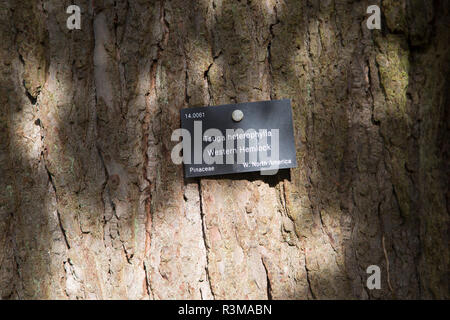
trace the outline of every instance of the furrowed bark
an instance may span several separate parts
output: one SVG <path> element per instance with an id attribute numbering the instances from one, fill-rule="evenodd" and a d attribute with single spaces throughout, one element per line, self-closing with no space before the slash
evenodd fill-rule
<path id="1" fill-rule="evenodd" d="M 188 2 L 179 0 L 78 1 L 82 11 L 82 30 L 67 30 L 66 2 L 51 0 L 6 1 L 0 4 L 0 248 L 0 298 L 5 299 L 351 299 L 427 298 L 448 299 L 449 147 L 449 79 L 449 4 L 445 1 L 342 1 L 282 0 L 252 1 L 205 0 Z M 180 126 L 180 108 L 285 98 L 292 99 L 298 167 L 269 177 L 256 173 L 184 180 L 182 167 L 171 162 L 172 132 Z M 368 30 L 365 23 L 367 6 L 378 3 L 383 13 L 382 30 Z M 380 265 L 382 278 L 381 290 L 367 290 L 367 266 Z"/>

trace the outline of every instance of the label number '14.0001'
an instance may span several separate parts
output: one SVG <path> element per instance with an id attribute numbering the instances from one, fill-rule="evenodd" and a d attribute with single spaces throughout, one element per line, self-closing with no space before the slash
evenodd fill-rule
<path id="1" fill-rule="evenodd" d="M 186 113 L 185 115 L 186 119 L 200 119 L 205 117 L 205 113 L 203 112 L 197 112 L 193 113 Z"/>

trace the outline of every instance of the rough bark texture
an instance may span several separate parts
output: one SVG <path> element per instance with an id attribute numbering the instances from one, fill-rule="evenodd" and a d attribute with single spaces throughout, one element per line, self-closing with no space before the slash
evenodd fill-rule
<path id="1" fill-rule="evenodd" d="M 0 297 L 4 299 L 113 299 L 208 299 L 449 298 L 449 114 L 450 30 L 448 1 L 408 0 L 397 1 L 309 0 L 199 0 L 193 1 L 111 0 L 73 1 L 82 7 L 82 30 L 66 29 L 68 0 L 3 0 L 0 6 Z M 171 163 L 171 132 L 179 126 L 179 109 L 187 107 L 283 98 L 292 99 L 299 168 L 270 177 L 248 174 L 189 180 L 183 179 L 182 167 Z M 368 30 L 365 23 L 367 6 L 378 2 L 383 13 L 383 30 Z M 367 266 L 380 265 L 382 272 L 382 290 L 367 290 Z"/>

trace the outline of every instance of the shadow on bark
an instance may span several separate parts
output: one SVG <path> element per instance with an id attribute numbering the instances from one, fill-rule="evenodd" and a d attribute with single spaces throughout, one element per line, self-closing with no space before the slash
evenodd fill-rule
<path id="1" fill-rule="evenodd" d="M 276 3 L 277 10 L 268 19 L 256 4 L 224 4 L 223 12 L 211 13 L 200 4 L 188 12 L 187 30 L 176 30 L 176 25 L 167 26 L 172 33 L 166 43 L 162 31 L 143 44 L 134 42 L 130 34 L 121 42 L 113 35 L 119 57 L 111 57 L 119 82 L 110 80 L 112 103 L 93 88 L 101 86 L 102 76 L 96 79 L 93 54 L 96 38 L 93 21 L 84 24 L 87 37 L 70 33 L 84 49 L 70 48 L 70 40 L 49 39 L 62 47 L 52 48 L 37 42 L 47 50 L 42 56 L 21 57 L 20 46 L 12 36 L 3 38 L 11 49 L 19 45 L 19 51 L 4 48 L 1 83 L 0 150 L 0 210 L 0 293 L 2 298 L 102 298 L 103 283 L 143 283 L 136 297 L 163 296 L 164 283 L 169 287 L 170 268 L 156 270 L 149 258 L 152 253 L 177 255 L 176 244 L 155 244 L 152 240 L 187 208 L 183 194 L 191 184 L 201 184 L 198 209 L 201 214 L 201 199 L 209 180 L 225 185 L 245 180 L 251 185 L 258 181 L 278 189 L 284 201 L 283 216 L 293 221 L 296 237 L 292 243 L 279 239 L 287 247 L 295 247 L 298 276 L 283 274 L 275 254 L 262 263 L 267 275 L 266 288 L 260 289 L 269 298 L 448 298 L 448 250 L 449 104 L 448 59 L 429 54 L 433 44 L 445 57 L 448 29 L 438 27 L 449 7 L 441 2 L 435 6 L 432 36 L 428 43 L 418 45 L 397 30 L 385 30 L 372 36 L 364 27 L 363 17 L 367 3 L 306 1 L 297 6 L 295 2 L 285 1 Z M 201 179 L 182 179 L 182 167 L 170 163 L 171 131 L 179 127 L 179 110 L 183 107 L 284 98 L 292 99 L 296 132 L 299 168 L 264 177 L 257 173 L 220 176 Z M 21 70 L 31 70 L 44 56 L 47 60 L 46 85 L 23 82 Z M 366 268 L 373 263 L 382 267 L 382 291 L 369 291 L 365 288 Z M 195 50 L 182 43 L 183 37 L 205 51 L 205 66 L 200 61 L 168 60 L 175 51 L 179 56 Z M 166 96 L 157 90 L 157 76 L 163 66 L 169 75 L 187 76 L 184 87 L 168 80 Z M 35 39 L 34 32 L 25 26 L 17 27 L 9 7 L 7 24 L 1 25 L 2 33 L 10 29 L 25 35 L 22 40 Z M 148 57 L 121 62 L 122 49 L 141 46 Z M 55 27 L 64 23 L 34 7 L 32 12 Z M 141 91 L 126 84 L 139 82 L 136 78 L 148 80 L 149 88 Z M 66 73 L 66 83 L 57 84 L 51 77 L 59 72 Z M 60 95 L 74 95 L 63 103 L 50 97 L 60 89 Z M 405 87 L 399 87 L 396 72 L 406 71 Z M 445 84 L 434 91 L 438 84 L 431 80 L 437 72 Z M 105 24 L 114 25 L 109 10 Z M 429 71 L 422 71 L 433 60 L 437 61 Z M 50 80 L 55 91 L 38 92 L 49 87 Z M 402 64 L 406 54 L 409 70 Z M 205 234 L 205 249 L 211 235 Z M 240 281 L 229 285 L 239 289 Z M 124 288 L 117 296 L 130 293 Z M 206 20 L 212 23 L 203 31 Z M 15 12 L 29 9 L 19 6 Z M 126 278 L 127 271 L 136 277 Z"/>

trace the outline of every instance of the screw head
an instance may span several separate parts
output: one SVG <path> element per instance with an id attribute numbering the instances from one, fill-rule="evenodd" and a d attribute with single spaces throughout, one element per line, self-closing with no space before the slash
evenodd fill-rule
<path id="1" fill-rule="evenodd" d="M 232 114 L 232 119 L 236 122 L 238 122 L 242 120 L 244 116 L 243 112 L 241 110 L 237 109 L 238 110 L 234 110 Z"/>

